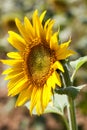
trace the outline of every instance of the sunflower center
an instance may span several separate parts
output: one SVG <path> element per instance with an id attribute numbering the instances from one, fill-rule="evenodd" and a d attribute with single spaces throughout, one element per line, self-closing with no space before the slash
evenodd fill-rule
<path id="1" fill-rule="evenodd" d="M 50 68 L 50 63 L 51 65 L 50 61 L 51 63 L 50 58 L 50 49 L 42 45 L 38 45 L 33 47 L 32 47 L 29 55 L 28 62 L 28 66 L 30 74 L 32 78 L 35 83 L 41 83 L 44 79 L 46 76 L 47 75 L 48 75 Z"/>

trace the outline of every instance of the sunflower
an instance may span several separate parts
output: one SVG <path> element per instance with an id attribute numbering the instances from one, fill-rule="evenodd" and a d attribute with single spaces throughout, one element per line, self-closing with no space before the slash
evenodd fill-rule
<path id="1" fill-rule="evenodd" d="M 55 70 L 58 70 L 62 72 L 64 72 L 63 65 L 62 67 L 61 61 L 72 55 L 74 53 L 72 50 L 68 49 L 69 43 L 70 45 L 71 40 L 68 41 L 59 45 L 57 37 L 58 36 L 58 32 L 53 33 L 52 26 L 53 28 L 54 20 L 53 20 L 48 19 L 43 25 L 43 20 L 46 13 L 46 11 L 45 11 L 39 16 L 38 17 L 38 12 L 36 9 L 33 14 L 32 21 L 32 23 L 26 16 L 24 19 L 24 24 L 22 24 L 18 18 L 15 19 L 16 25 L 21 35 L 21 36 L 15 32 L 11 31 L 8 32 L 10 36 L 9 36 L 8 40 L 10 44 L 18 50 L 18 52 L 10 52 L 6 55 L 11 59 L 4 60 L 0 60 L 5 64 L 11 66 L 11 67 L 4 71 L 3 74 L 7 74 L 6 78 L 4 79 L 9 80 L 8 85 L 8 95 L 13 96 L 18 95 L 17 101 L 16 102 L 16 106 L 20 106 L 25 104 L 26 102 L 30 101 L 30 113 L 32 114 L 33 109 L 35 109 L 38 115 L 42 114 L 50 101 L 52 96 L 52 91 L 51 90 L 55 88 L 55 84 L 57 84 L 60 88 L 62 85 L 59 73 Z"/>

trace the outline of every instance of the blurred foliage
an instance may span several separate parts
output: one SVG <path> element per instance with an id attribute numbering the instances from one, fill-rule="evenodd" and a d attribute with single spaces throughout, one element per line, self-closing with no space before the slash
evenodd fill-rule
<path id="1" fill-rule="evenodd" d="M 78 57 L 87 55 L 87 0 L 0 0 L 0 58 L 6 58 L 6 53 L 10 51 L 13 51 L 14 49 L 15 48 L 11 47 L 7 40 L 8 34 L 8 30 L 12 30 L 18 32 L 18 31 L 15 24 L 15 17 L 18 17 L 22 22 L 25 15 L 29 18 L 31 19 L 32 14 L 35 9 L 39 9 L 38 10 L 40 14 L 43 10 L 47 10 L 47 13 L 45 18 L 47 19 L 50 17 L 55 20 L 54 30 L 58 30 L 58 27 L 60 30 L 60 32 L 59 37 L 61 42 L 65 41 L 71 37 L 72 41 L 71 46 L 77 53 L 78 54 L 74 55 L 73 59 L 77 59 Z M 80 85 L 84 83 L 87 83 L 87 63 L 85 63 L 78 72 L 76 78 L 74 82 L 75 85 Z M 78 104 L 79 108 L 81 108 L 82 112 L 86 114 L 87 114 L 87 104 L 86 100 L 87 96 L 87 92 L 85 91 L 82 95 L 83 98 L 82 99 Z M 25 126 L 26 123 L 24 122 L 23 122 Z M 24 126 L 20 126 L 23 127 L 25 127 Z"/>

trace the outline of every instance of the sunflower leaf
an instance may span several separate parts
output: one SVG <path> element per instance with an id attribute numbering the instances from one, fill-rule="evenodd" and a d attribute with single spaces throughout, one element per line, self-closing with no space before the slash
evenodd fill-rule
<path id="1" fill-rule="evenodd" d="M 56 89 L 55 88 L 55 92 L 62 95 L 63 94 L 65 94 L 71 97 L 72 97 L 73 101 L 75 99 L 82 88 L 87 86 L 85 83 L 84 85 L 78 86 L 76 87 L 72 86 L 64 88 Z"/>
<path id="2" fill-rule="evenodd" d="M 50 113 L 48 112 L 56 113 L 62 116 L 64 115 L 64 109 L 67 105 L 68 104 L 67 100 L 67 96 L 66 95 L 54 94 L 53 103 L 52 105 L 52 102 L 50 103 L 49 104 L 45 110 L 45 113 Z"/>
<path id="3" fill-rule="evenodd" d="M 83 56 L 85 57 L 80 57 L 80 58 L 74 61 L 70 62 L 70 64 L 74 71 L 73 72 L 71 79 L 73 81 L 74 78 L 76 73 L 81 66 L 85 63 L 87 62 L 87 56 Z"/>

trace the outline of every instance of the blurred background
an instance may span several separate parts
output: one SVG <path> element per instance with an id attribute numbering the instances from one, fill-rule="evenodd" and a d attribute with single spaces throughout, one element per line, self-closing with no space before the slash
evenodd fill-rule
<path id="1" fill-rule="evenodd" d="M 0 59 L 4 59 L 8 57 L 6 57 L 7 52 L 14 51 L 14 48 L 7 42 L 8 34 L 8 30 L 12 30 L 17 32 L 17 30 L 14 19 L 18 17 L 22 22 L 25 15 L 31 19 L 32 14 L 35 9 L 38 9 L 40 15 L 42 11 L 47 10 L 46 19 L 50 18 L 55 19 L 55 21 L 54 30 L 58 30 L 59 27 L 60 29 L 60 33 L 59 37 L 61 42 L 67 41 L 70 37 L 70 35 L 72 39 L 71 48 L 77 52 L 77 54 L 72 58 L 75 59 L 87 55 L 87 0 L 0 0 Z M 63 121 L 60 116 L 52 113 L 46 114 L 43 115 L 38 117 L 39 116 L 33 115 L 35 116 L 30 116 L 29 112 L 26 107 L 15 108 L 15 98 L 11 98 L 7 96 L 7 81 L 4 80 L 4 76 L 1 75 L 2 71 L 8 67 L 0 63 L 0 130 L 66 130 L 66 127 Z M 87 130 L 87 88 L 84 88 L 77 97 L 76 100 L 76 117 L 78 126 L 78 130 Z M 75 82 L 74 80 L 74 85 L 79 85 L 87 83 L 87 63 L 85 63 L 81 68 L 76 75 Z"/>

